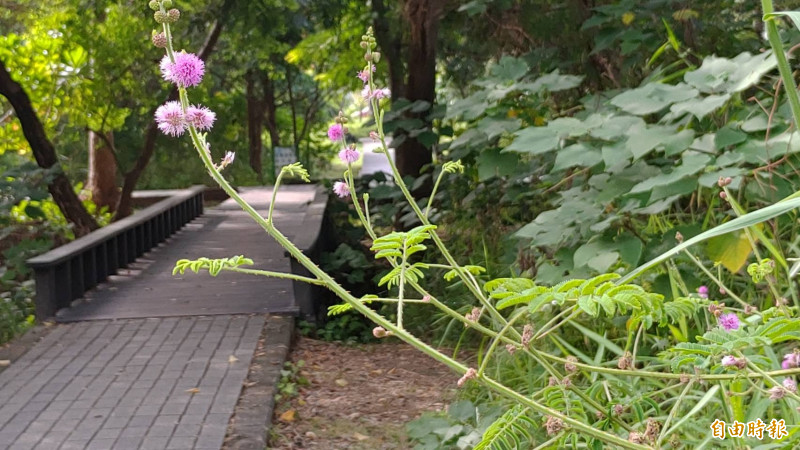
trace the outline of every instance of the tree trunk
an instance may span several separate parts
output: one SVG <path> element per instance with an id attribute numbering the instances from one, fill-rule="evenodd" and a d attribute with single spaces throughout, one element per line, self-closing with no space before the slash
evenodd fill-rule
<path id="1" fill-rule="evenodd" d="M 73 225 L 73 230 L 76 236 L 82 236 L 99 227 L 96 221 L 87 211 L 76 194 L 69 180 L 58 163 L 57 157 L 54 146 L 47 137 L 43 126 L 31 104 L 29 97 L 20 84 L 13 80 L 2 60 L 0 60 L 0 94 L 7 98 L 11 104 L 22 126 L 23 132 L 31 148 L 38 165 L 44 169 L 55 168 L 56 174 L 48 186 L 49 191 L 67 221 Z"/>
<path id="2" fill-rule="evenodd" d="M 89 164 L 88 178 L 86 188 L 91 192 L 93 201 L 98 208 L 107 207 L 109 212 L 114 212 L 120 196 L 116 181 L 118 167 L 113 147 L 113 132 L 107 132 L 104 137 L 90 129 L 88 138 Z"/>
<path id="3" fill-rule="evenodd" d="M 113 220 L 117 221 L 132 214 L 132 194 L 138 181 L 148 164 L 155 150 L 155 142 L 159 132 L 155 120 L 151 120 L 145 131 L 145 141 L 140 154 L 133 168 L 125 175 L 120 197 Z M 204 44 L 197 56 L 205 62 L 213 51 L 215 45 L 219 38 L 223 25 L 221 21 L 217 20 L 213 24 Z M 173 85 L 165 101 L 178 100 L 178 90 Z M 222 7 L 220 16 L 223 17 L 232 4 L 232 0 L 226 0 Z M 148 116 L 152 118 L 155 113 L 155 108 Z"/>
<path id="4" fill-rule="evenodd" d="M 277 109 L 274 84 L 269 76 L 269 72 L 264 72 L 262 83 L 263 85 L 263 94 L 262 105 L 264 109 L 267 129 L 270 135 L 270 138 L 272 149 L 280 146 L 280 137 L 277 125 Z"/>
<path id="5" fill-rule="evenodd" d="M 443 9 L 443 0 L 407 0 L 404 12 L 406 20 L 410 27 L 408 51 L 408 79 L 404 97 L 413 102 L 422 100 L 428 102 L 432 105 L 435 99 L 436 65 L 436 46 L 439 22 Z M 431 150 L 414 138 L 407 137 L 396 150 L 397 165 L 401 175 L 406 176 L 419 176 L 423 167 L 432 162 Z M 421 119 L 427 128 L 431 124 L 426 119 L 428 111 L 409 115 L 409 117 Z"/>
<path id="6" fill-rule="evenodd" d="M 372 0 L 373 20 L 373 30 L 383 59 L 387 62 L 389 70 L 391 95 L 392 99 L 396 99 L 403 98 L 405 91 L 405 79 L 403 62 L 401 57 L 402 49 L 402 44 L 401 33 L 397 30 L 392 28 L 392 23 L 397 21 L 391 21 L 392 14 L 385 5 L 383 0 Z"/>
<path id="7" fill-rule="evenodd" d="M 263 108 L 256 93 L 256 87 L 257 69 L 249 69 L 246 74 L 246 94 L 247 116 L 248 145 L 249 149 L 249 162 L 251 167 L 258 175 L 259 181 L 263 183 L 262 152 L 262 140 L 263 118 L 264 117 Z"/>

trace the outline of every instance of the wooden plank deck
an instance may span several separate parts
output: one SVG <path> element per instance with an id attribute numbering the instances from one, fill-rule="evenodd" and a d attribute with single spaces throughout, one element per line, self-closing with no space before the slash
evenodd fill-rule
<path id="1" fill-rule="evenodd" d="M 125 269 L 121 269 L 114 276 L 56 315 L 56 321 L 63 322 L 90 320 L 257 313 L 277 313 L 298 314 L 291 282 L 232 273 L 222 273 L 217 278 L 204 273 L 171 276 L 173 265 L 179 259 L 195 259 L 201 257 L 218 258 L 243 255 L 254 260 L 256 268 L 275 271 L 290 272 L 290 263 L 279 246 L 231 200 L 226 200 L 189 224 L 168 240 Z M 315 198 L 315 187 L 307 185 L 291 185 L 282 187 L 275 206 L 274 219 L 277 227 L 291 239 L 302 224 L 307 205 Z M 271 194 L 271 187 L 244 188 L 241 195 L 266 217 Z"/>

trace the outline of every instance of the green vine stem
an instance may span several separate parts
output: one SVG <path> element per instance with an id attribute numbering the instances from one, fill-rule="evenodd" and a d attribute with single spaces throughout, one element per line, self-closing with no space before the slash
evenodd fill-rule
<path id="1" fill-rule="evenodd" d="M 683 251 L 695 265 L 697 265 L 705 275 L 709 277 L 717 286 L 721 288 L 732 298 L 740 304 L 746 308 L 750 305 L 744 301 L 723 283 L 722 281 L 706 268 L 704 264 L 691 253 L 688 249 L 684 249 Z"/>
<path id="2" fill-rule="evenodd" d="M 277 272 L 255 269 L 250 269 L 235 267 L 224 267 L 220 270 L 226 271 L 235 272 L 253 275 L 265 276 L 274 278 L 287 279 L 317 285 L 324 285 L 324 281 L 289 273 Z"/>

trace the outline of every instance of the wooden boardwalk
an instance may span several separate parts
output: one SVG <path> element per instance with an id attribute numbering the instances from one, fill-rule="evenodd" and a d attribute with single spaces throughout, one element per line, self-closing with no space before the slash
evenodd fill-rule
<path id="1" fill-rule="evenodd" d="M 89 320 L 228 314 L 265 313 L 297 313 L 291 282 L 228 272 L 213 278 L 206 273 L 196 274 L 172 275 L 173 264 L 180 259 L 219 258 L 242 255 L 254 260 L 255 264 L 252 268 L 284 272 L 290 272 L 290 265 L 281 248 L 232 200 L 227 200 L 191 223 L 128 268 L 120 271 L 68 309 L 61 310 L 55 318 L 61 322 Z M 311 185 L 290 185 L 283 187 L 275 207 L 274 218 L 277 227 L 291 239 L 303 220 L 306 207 L 314 198 L 315 190 Z M 266 188 L 251 188 L 242 190 L 242 196 L 266 217 L 271 191 Z"/>
<path id="2" fill-rule="evenodd" d="M 244 255 L 254 260 L 256 268 L 290 272 L 290 263 L 283 250 L 230 199 L 211 209 L 154 249 L 58 313 L 46 336 L 0 373 L 0 450 L 59 449 L 83 449 L 220 450 L 230 429 L 231 449 L 264 449 L 264 430 L 271 418 L 271 393 L 278 381 L 292 331 L 291 322 L 270 314 L 299 312 L 291 282 L 226 272 L 214 278 L 206 273 L 172 276 L 172 268 L 178 259 L 217 258 Z M 279 195 L 274 216 L 277 227 L 290 237 L 302 232 L 307 208 L 316 195 L 315 186 L 286 186 Z M 269 393 L 240 415 L 242 390 L 257 348 L 272 359 L 256 365 L 259 382 L 247 382 L 248 391 Z M 268 188 L 243 189 L 242 195 L 265 216 L 272 191 Z M 241 430 L 253 430 L 254 436 L 244 436 Z"/>

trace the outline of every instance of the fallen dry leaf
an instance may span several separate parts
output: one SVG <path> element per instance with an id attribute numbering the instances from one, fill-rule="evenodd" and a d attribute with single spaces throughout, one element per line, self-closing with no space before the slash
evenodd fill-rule
<path id="1" fill-rule="evenodd" d="M 191 389 L 187 389 L 185 392 L 193 394 L 197 393 L 201 390 L 198 388 L 189 388 Z"/>
<path id="2" fill-rule="evenodd" d="M 294 421 L 295 419 L 296 411 L 293 409 L 289 409 L 283 413 L 279 416 L 279 420 L 283 422 L 290 423 Z"/>
<path id="3" fill-rule="evenodd" d="M 336 379 L 335 382 L 338 386 L 343 387 L 347 386 L 349 384 L 347 380 L 343 379 Z"/>
<path id="4" fill-rule="evenodd" d="M 0 360 L 0 367 L 5 367 L 10 365 L 11 361 L 9 360 Z"/>
<path id="5" fill-rule="evenodd" d="M 365 435 L 356 432 L 352 435 L 358 440 L 361 441 L 369 439 L 369 437 Z"/>
<path id="6" fill-rule="evenodd" d="M 239 360 L 236 356 L 232 355 L 230 355 L 228 359 L 229 364 L 230 363 L 234 363 L 238 361 Z"/>

